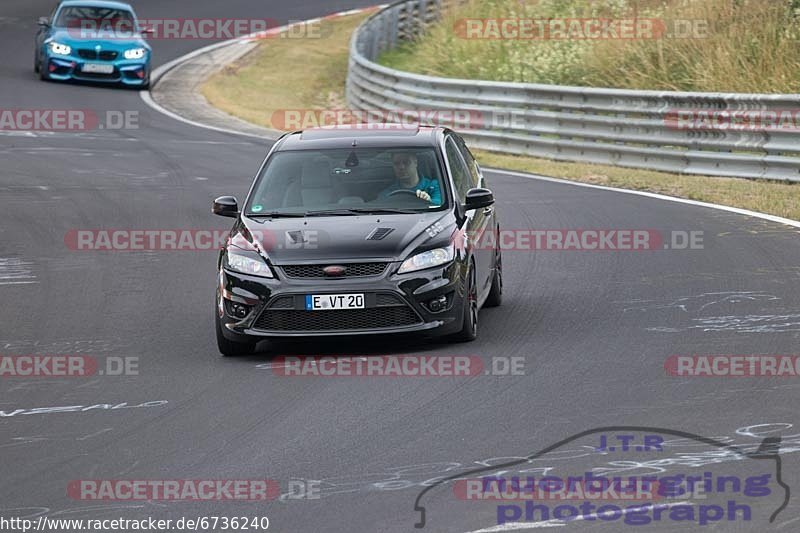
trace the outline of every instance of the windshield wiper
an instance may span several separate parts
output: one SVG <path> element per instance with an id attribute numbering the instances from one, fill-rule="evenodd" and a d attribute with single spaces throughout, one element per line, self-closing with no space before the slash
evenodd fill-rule
<path id="1" fill-rule="evenodd" d="M 384 214 L 388 213 L 390 214 L 394 213 L 399 214 L 416 214 L 421 212 L 417 210 L 402 209 L 398 208 L 353 208 L 355 209 L 350 209 L 350 211 L 361 214 Z"/>
<path id="2" fill-rule="evenodd" d="M 391 208 L 344 208 L 334 210 L 316 211 L 306 212 L 308 216 L 346 215 L 380 214 L 415 214 L 420 212 L 418 211 L 405 209 Z"/>
<path id="3" fill-rule="evenodd" d="M 306 216 L 337 216 L 359 214 L 356 210 L 344 208 L 339 209 L 323 210 L 306 212 Z"/>
<path id="4" fill-rule="evenodd" d="M 279 212 L 269 212 L 265 213 L 253 213 L 245 215 L 249 218 L 278 218 L 299 217 L 303 217 L 307 216 L 307 213 Z"/>
<path id="5" fill-rule="evenodd" d="M 303 213 L 291 212 L 278 212 L 256 213 L 246 215 L 247 217 L 254 218 L 307 217 L 320 216 L 341 216 L 352 215 L 375 214 L 416 214 L 421 211 L 404 209 L 390 208 L 342 208 L 340 209 L 309 211 Z"/>

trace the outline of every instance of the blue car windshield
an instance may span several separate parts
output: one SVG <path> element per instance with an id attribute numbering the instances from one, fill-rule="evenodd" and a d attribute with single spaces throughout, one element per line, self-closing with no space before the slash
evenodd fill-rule
<path id="1" fill-rule="evenodd" d="M 127 10 L 115 8 L 80 6 L 67 6 L 60 10 L 53 24 L 56 27 L 89 32 L 100 32 L 114 34 L 129 34 L 137 32 L 138 28 L 133 13 Z"/>
<path id="2" fill-rule="evenodd" d="M 258 179 L 244 212 L 249 215 L 296 214 L 333 211 L 343 214 L 377 211 L 422 212 L 444 208 L 448 202 L 446 183 L 443 179 L 435 149 L 431 147 L 403 147 L 399 148 L 356 148 L 311 150 L 276 152 L 270 158 Z"/>

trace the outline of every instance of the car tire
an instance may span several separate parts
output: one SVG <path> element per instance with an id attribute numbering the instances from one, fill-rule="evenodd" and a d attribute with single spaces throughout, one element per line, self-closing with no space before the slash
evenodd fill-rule
<path id="1" fill-rule="evenodd" d="M 502 264 L 502 256 L 499 246 L 495 252 L 495 268 L 490 291 L 488 296 L 484 304 L 484 307 L 496 307 L 502 305 L 503 293 Z"/>
<path id="2" fill-rule="evenodd" d="M 469 342 L 473 341 L 477 338 L 478 316 L 478 305 L 476 275 L 474 265 L 471 263 L 467 278 L 467 288 L 465 292 L 463 313 L 462 328 L 459 332 L 453 335 L 452 339 L 457 342 Z"/>
<path id="3" fill-rule="evenodd" d="M 50 81 L 50 78 L 48 72 L 47 74 L 47 70 L 42 62 L 40 62 L 38 71 L 40 80 L 45 81 Z"/>
<path id="4" fill-rule="evenodd" d="M 35 53 L 34 62 L 34 72 L 38 74 L 39 72 L 40 74 L 40 67 L 41 67 L 40 63 L 40 59 L 38 53 Z"/>
<path id="5" fill-rule="evenodd" d="M 215 325 L 217 345 L 219 351 L 223 356 L 230 357 L 240 356 L 253 354 L 255 352 L 256 344 L 255 342 L 247 343 L 241 343 L 229 340 L 223 336 L 221 321 L 215 310 Z"/>

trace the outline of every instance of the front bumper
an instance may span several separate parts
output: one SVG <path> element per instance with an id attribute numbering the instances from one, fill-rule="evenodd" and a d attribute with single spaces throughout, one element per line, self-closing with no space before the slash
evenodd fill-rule
<path id="1" fill-rule="evenodd" d="M 89 61 L 76 56 L 53 56 L 48 53 L 44 58 L 42 65 L 50 79 L 59 81 L 74 80 L 107 83 L 119 83 L 132 86 L 140 86 L 149 83 L 150 67 L 149 59 L 129 60 L 120 59 L 112 61 Z M 88 63 L 97 63 L 114 66 L 112 73 L 92 73 L 83 71 L 84 65 Z"/>
<path id="2" fill-rule="evenodd" d="M 463 266 L 457 261 L 445 266 L 404 274 L 395 274 L 400 263 L 390 263 L 382 275 L 335 279 L 302 279 L 288 278 L 281 267 L 274 268 L 278 277 L 274 279 L 261 278 L 221 269 L 217 291 L 217 311 L 223 335 L 231 341 L 246 342 L 265 337 L 306 337 L 393 334 L 420 332 L 434 337 L 458 332 L 462 327 L 465 291 Z M 336 310 L 310 311 L 305 309 L 305 296 L 311 294 L 337 294 L 362 292 L 365 296 L 365 308 L 358 310 Z M 429 307 L 429 302 L 446 296 L 447 305 L 435 313 Z M 232 311 L 232 304 L 237 304 L 247 310 L 246 316 L 238 317 Z"/>

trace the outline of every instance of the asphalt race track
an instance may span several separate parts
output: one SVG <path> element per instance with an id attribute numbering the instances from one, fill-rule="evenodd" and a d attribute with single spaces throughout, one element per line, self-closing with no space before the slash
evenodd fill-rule
<path id="1" fill-rule="evenodd" d="M 0 41 L 6 51 L 0 67 L 0 109 L 89 109 L 139 112 L 138 129 L 0 134 L 0 354 L 70 354 L 138 358 L 138 375 L 56 378 L 0 378 L 0 516 L 71 518 L 269 517 L 271 531 L 414 532 L 417 493 L 437 479 L 530 455 L 574 434 L 602 426 L 652 426 L 714 438 L 754 449 L 765 436 L 781 436 L 782 479 L 800 495 L 800 384 L 797 377 L 685 378 L 666 375 L 664 361 L 674 354 L 797 354 L 800 338 L 800 241 L 797 228 L 717 210 L 487 171 L 505 229 L 646 229 L 703 233 L 703 249 L 635 251 L 505 251 L 505 304 L 481 312 L 478 341 L 465 345 L 425 342 L 413 339 L 262 345 L 263 354 L 223 359 L 216 350 L 212 318 L 216 251 L 101 252 L 71 250 L 64 239 L 72 229 L 225 229 L 230 223 L 210 214 L 211 199 L 227 193 L 243 199 L 269 144 L 257 139 L 195 128 L 148 109 L 135 90 L 39 82 L 32 69 L 34 22 L 52 8 L 52 0 L 3 0 L 0 10 Z M 274 355 L 386 355 L 397 354 L 474 355 L 490 368 L 494 358 L 525 358 L 523 375 L 405 378 L 377 377 L 282 377 L 268 366 Z M 73 480 L 268 479 L 277 480 L 285 494 L 290 481 L 317 480 L 318 497 L 275 501 L 83 501 L 66 495 Z M 139 17 L 268 17 L 284 22 L 365 6 L 371 2 L 304 0 L 299 2 L 136 0 Z M 446 484 L 424 494 L 428 532 L 467 532 L 497 526 L 496 506 L 459 501 Z M 692 457 L 698 462 L 666 461 L 665 471 L 750 475 L 773 467 L 731 455 L 716 457 L 699 443 L 682 438 L 649 459 Z M 770 524 L 766 521 L 783 498 L 775 494 L 753 502 L 753 520 L 717 523 L 716 531 L 800 531 L 796 499 Z M 606 456 L 571 443 L 563 452 L 530 463 L 560 476 L 629 459 L 625 455 Z M 204 41 L 168 40 L 153 44 L 157 66 L 208 43 Z M 619 522 L 583 521 L 553 527 L 624 531 Z M 667 520 L 641 528 L 662 531 L 686 530 L 686 523 Z M 39 414 L 31 409 L 66 406 L 100 407 Z"/>

